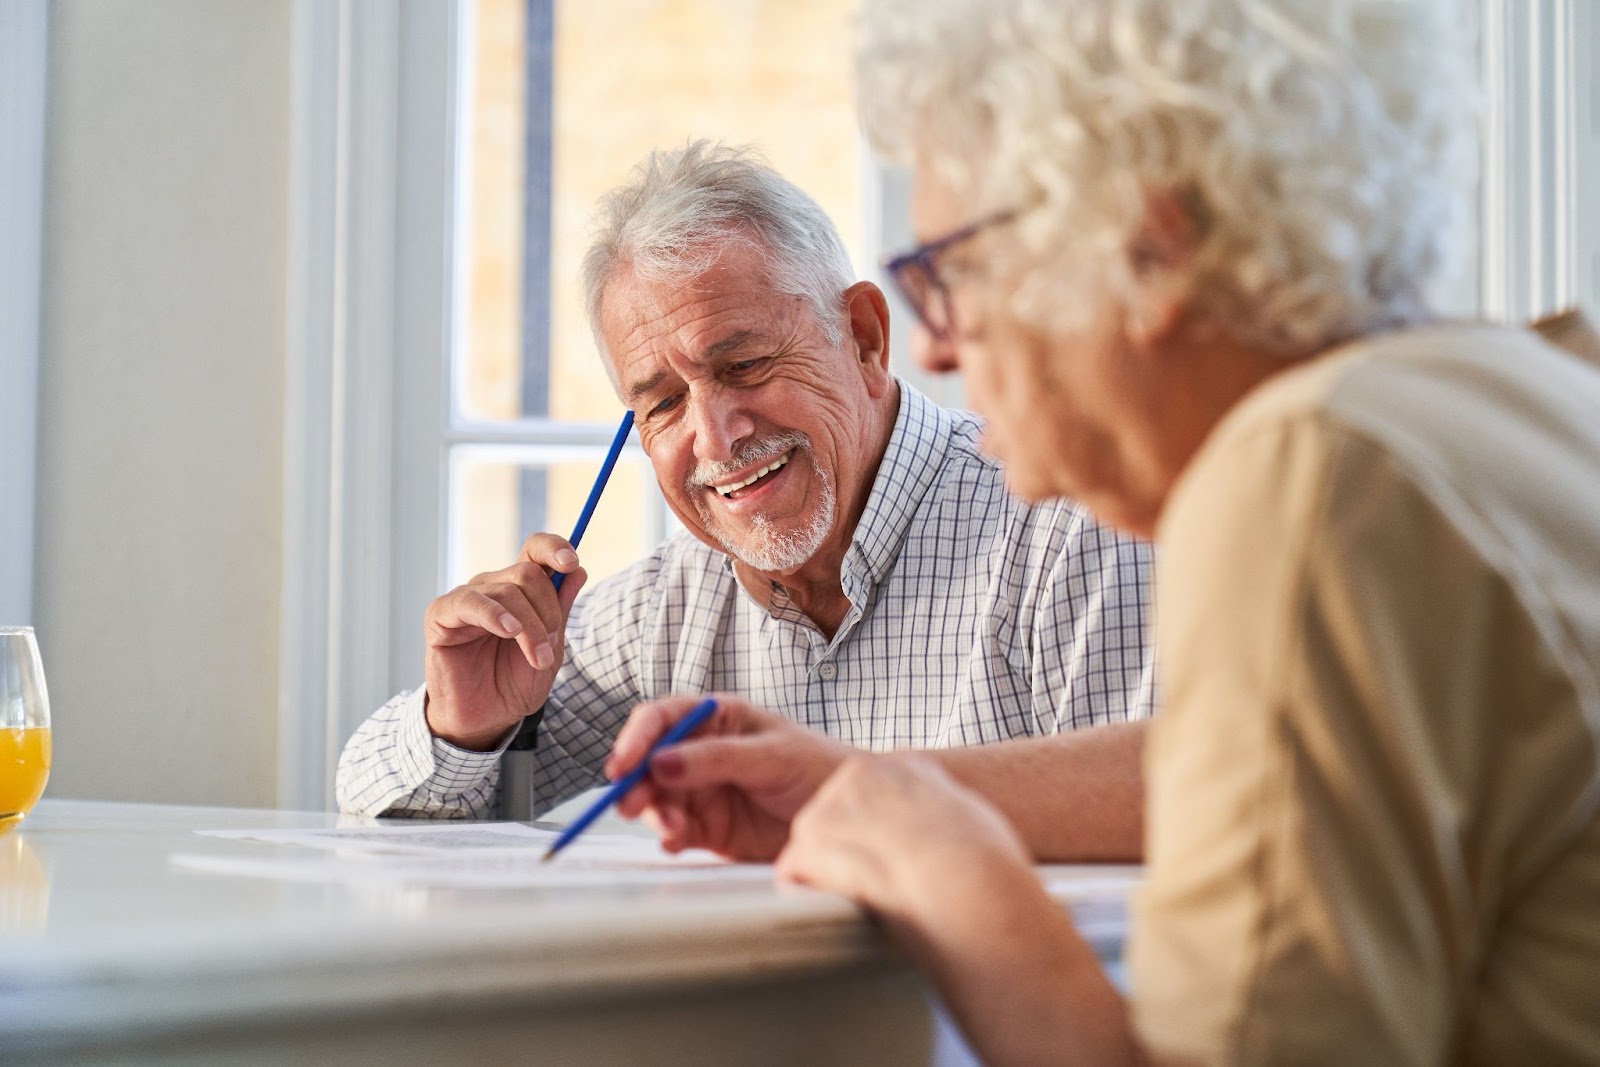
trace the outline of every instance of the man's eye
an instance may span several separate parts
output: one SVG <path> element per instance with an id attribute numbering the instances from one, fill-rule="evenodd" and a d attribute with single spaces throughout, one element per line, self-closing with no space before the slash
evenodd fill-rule
<path id="1" fill-rule="evenodd" d="M 744 373 L 754 369 L 767 361 L 765 357 L 758 357 L 735 362 L 728 365 L 728 370 L 734 373 Z"/>
<path id="2" fill-rule="evenodd" d="M 677 406 L 679 399 L 678 395 L 674 394 L 664 398 L 653 406 L 650 410 L 650 415 L 656 415 L 668 413 Z"/>

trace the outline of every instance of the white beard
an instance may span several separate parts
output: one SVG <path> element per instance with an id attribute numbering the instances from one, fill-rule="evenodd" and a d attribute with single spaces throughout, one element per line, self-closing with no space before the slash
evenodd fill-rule
<path id="1" fill-rule="evenodd" d="M 802 529 L 781 531 L 764 515 L 754 515 L 750 532 L 736 539 L 718 524 L 712 505 L 697 496 L 693 497 L 703 525 L 730 555 L 756 570 L 772 572 L 792 571 L 810 560 L 824 544 L 833 526 L 836 508 L 836 493 L 831 472 L 818 468 L 813 464 L 822 497 Z M 716 478 L 769 458 L 775 458 L 792 449 L 812 455 L 810 441 L 798 432 L 757 444 L 727 463 L 712 465 L 703 470 L 697 470 L 686 486 L 692 493 L 696 487 L 708 485 Z"/>
<path id="2" fill-rule="evenodd" d="M 779 531 L 765 515 L 756 515 L 753 520 L 753 529 L 742 544 L 737 544 L 720 530 L 713 530 L 714 534 L 728 552 L 747 565 L 759 571 L 780 572 L 796 569 L 808 561 L 819 551 L 832 528 L 835 516 L 836 496 L 831 475 L 818 469 L 817 474 L 823 497 L 803 529 Z"/>

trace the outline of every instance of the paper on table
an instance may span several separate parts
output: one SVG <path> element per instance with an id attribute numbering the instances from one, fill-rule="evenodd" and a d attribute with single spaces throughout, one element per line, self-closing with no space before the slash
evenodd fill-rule
<path id="1" fill-rule="evenodd" d="M 196 831 L 204 836 L 308 847 L 333 854 L 259 856 L 181 852 L 170 859 L 179 866 L 212 872 L 303 881 L 499 888 L 609 884 L 649 884 L 690 881 L 764 881 L 772 878 L 770 865 L 731 863 L 707 851 L 665 854 L 654 839 L 627 834 L 587 833 L 551 864 L 539 862 L 558 832 L 512 823 L 353 827 L 303 830 L 240 830 Z"/>
<path id="2" fill-rule="evenodd" d="M 1069 897 L 1107 896 L 1125 898 L 1142 883 L 1144 867 L 1136 865 L 1086 864 L 1076 865 L 1041 865 L 1037 871 L 1047 890 L 1054 895 Z"/>
<path id="3" fill-rule="evenodd" d="M 1129 925 L 1129 905 L 1131 897 L 1143 880 L 1143 868 L 1135 865 L 1051 865 L 1038 868 L 1038 872 L 1047 892 L 1069 907 L 1080 933 L 1093 943 L 1115 945 L 1118 952 Z"/>
<path id="4" fill-rule="evenodd" d="M 196 831 L 201 836 L 306 847 L 310 854 L 262 855 L 179 853 L 170 858 L 176 865 L 207 872 L 325 883 L 410 885 L 449 888 L 512 888 L 605 885 L 644 885 L 699 881 L 765 882 L 773 879 L 770 865 L 730 863 L 705 850 L 666 854 L 652 837 L 592 831 L 575 841 L 553 864 L 539 862 L 558 832 L 518 823 L 434 823 L 291 830 L 280 829 Z M 1038 873 L 1048 893 L 1069 906 L 1081 930 L 1093 940 L 1099 932 L 1120 939 L 1126 927 L 1129 896 L 1143 878 L 1139 866 L 1040 866 Z"/>
<path id="5" fill-rule="evenodd" d="M 305 846 L 340 852 L 389 853 L 432 853 L 487 849 L 546 850 L 556 839 L 560 832 L 515 822 L 493 823 L 428 823 L 416 825 L 383 825 L 306 829 L 255 829 L 195 831 L 203 836 Z M 663 852 L 654 838 L 641 835 L 595 832 L 583 836 L 571 846 L 575 854 L 584 853 L 648 863 L 726 863 L 708 852 L 673 855 Z"/>
<path id="6" fill-rule="evenodd" d="M 772 880 L 771 868 L 763 865 L 658 866 L 610 865 L 601 863 L 541 864 L 537 854 L 516 855 L 486 850 L 470 854 L 428 855 L 371 854 L 342 857 L 259 857 L 178 852 L 169 858 L 174 865 L 207 872 L 322 883 L 407 885 L 447 888 L 522 888 L 609 885 L 654 885 L 684 882 L 764 882 Z"/>

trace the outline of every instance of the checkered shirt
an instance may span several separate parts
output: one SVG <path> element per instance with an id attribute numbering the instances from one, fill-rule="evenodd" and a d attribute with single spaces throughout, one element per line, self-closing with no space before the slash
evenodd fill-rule
<path id="1" fill-rule="evenodd" d="M 1149 715 L 1155 701 L 1149 634 L 1149 546 L 1100 526 L 1073 501 L 1028 506 L 1007 495 L 1000 466 L 979 452 L 980 423 L 970 415 L 942 409 L 902 381 L 896 424 L 840 573 L 851 608 L 831 641 L 774 585 L 765 604 L 747 594 L 725 555 L 684 533 L 579 598 L 568 624 L 566 656 L 539 727 L 530 808 L 536 814 L 604 781 L 599 770 L 630 710 L 643 699 L 726 690 L 851 744 L 874 751 L 976 745 Z M 467 752 L 429 734 L 421 687 L 392 698 L 355 732 L 341 756 L 336 785 L 341 809 L 366 814 L 487 819 L 496 813 L 500 751 Z"/>

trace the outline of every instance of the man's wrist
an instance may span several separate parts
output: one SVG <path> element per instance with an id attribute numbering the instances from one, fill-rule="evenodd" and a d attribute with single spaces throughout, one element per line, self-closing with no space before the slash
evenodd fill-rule
<path id="1" fill-rule="evenodd" d="M 424 719 L 431 735 L 437 739 L 464 751 L 484 753 L 494 751 L 504 747 L 508 739 L 508 735 L 520 725 L 521 721 L 487 730 L 463 733 L 441 728 L 435 717 L 431 693 L 424 698 Z"/>

